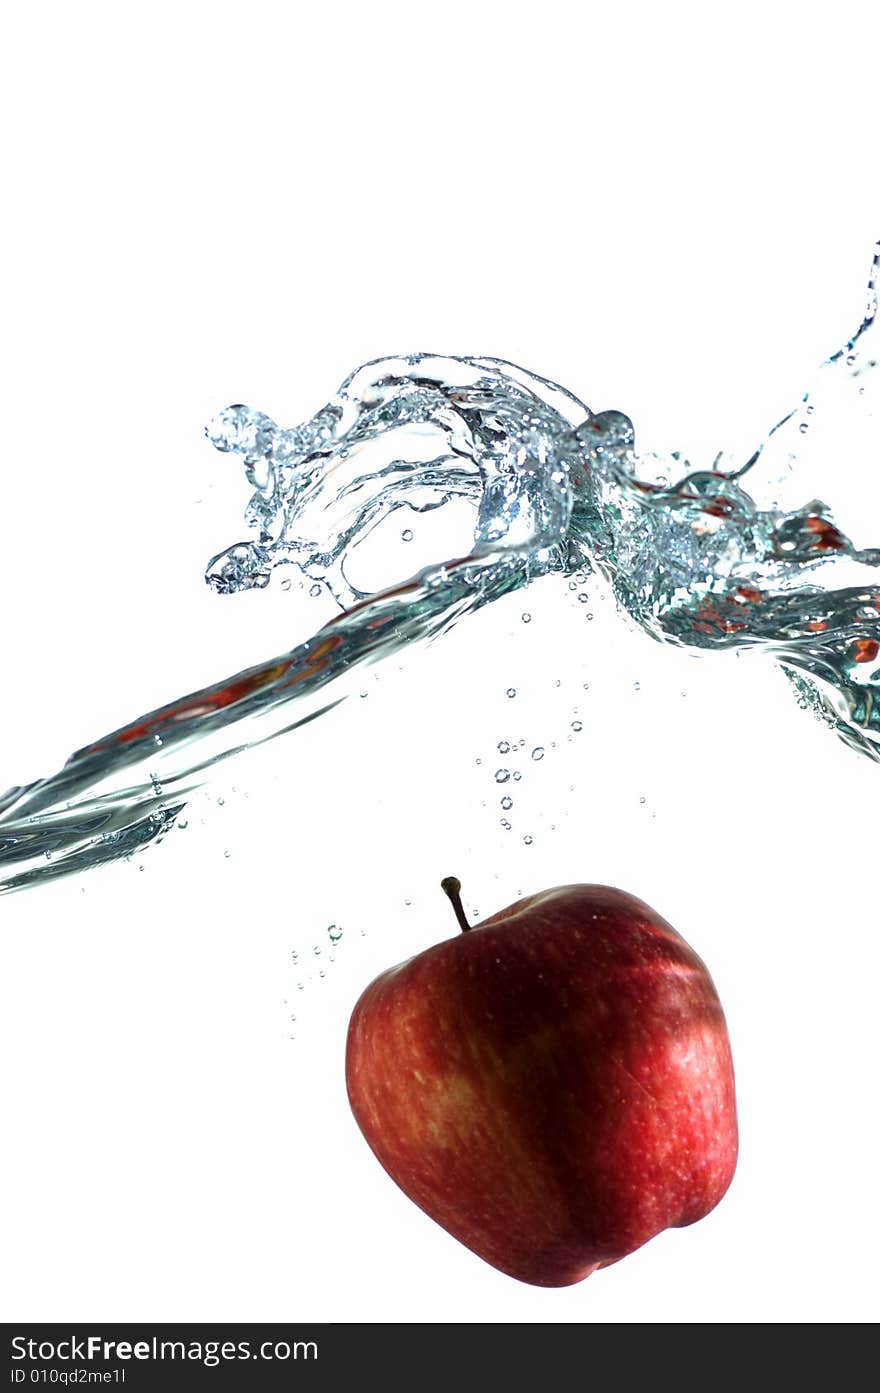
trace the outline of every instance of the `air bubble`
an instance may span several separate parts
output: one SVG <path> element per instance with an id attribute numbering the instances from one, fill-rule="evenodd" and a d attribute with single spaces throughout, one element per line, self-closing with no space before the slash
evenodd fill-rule
<path id="1" fill-rule="evenodd" d="M 580 720 L 576 720 L 571 723 L 571 729 L 576 732 L 580 732 L 582 729 L 582 723 Z"/>
<path id="2" fill-rule="evenodd" d="M 510 810 L 513 806 L 513 802 L 512 797 L 506 796 L 501 799 L 501 807 L 506 810 Z"/>
<path id="3" fill-rule="evenodd" d="M 499 752 L 503 754 L 507 754 L 510 750 L 510 745 L 508 741 L 503 740 L 499 742 L 497 748 Z"/>
<path id="4" fill-rule="evenodd" d="M 583 592 L 578 595 L 579 602 L 585 604 L 589 602 L 589 595 L 585 592 Z"/>
<path id="5" fill-rule="evenodd" d="M 331 943 L 335 944 L 339 942 L 343 934 L 342 928 L 335 924 L 328 925 L 327 933 Z"/>
<path id="6" fill-rule="evenodd" d="M 504 768 L 501 768 L 495 771 L 495 781 L 500 784 L 506 783 L 510 777 L 510 771 Z"/>
<path id="7" fill-rule="evenodd" d="M 401 534 L 401 538 L 404 542 L 408 542 L 412 541 L 413 537 L 413 531 L 409 528 L 405 528 Z"/>
<path id="8" fill-rule="evenodd" d="M 532 615 L 527 611 L 523 612 L 521 618 L 523 623 L 527 624 L 531 622 Z"/>
<path id="9" fill-rule="evenodd" d="M 310 596 L 317 598 L 321 595 L 322 591 L 321 584 L 315 583 L 310 588 L 309 592 Z"/>
<path id="10" fill-rule="evenodd" d="M 510 698 L 514 698 L 516 695 L 516 689 L 512 687 L 509 687 L 506 694 Z"/>
<path id="11" fill-rule="evenodd" d="M 511 823 L 506 819 L 501 819 L 500 825 L 506 830 L 511 830 Z"/>
<path id="12" fill-rule="evenodd" d="M 521 772 L 517 770 L 518 771 L 514 771 L 512 776 L 515 781 L 519 781 L 521 778 Z"/>
<path id="13" fill-rule="evenodd" d="M 544 756 L 545 752 L 543 747 L 538 746 L 533 749 L 531 753 L 531 758 L 535 761 L 540 761 Z"/>
<path id="14" fill-rule="evenodd" d="M 522 838 L 525 845 L 531 845 L 533 841 L 532 835 L 526 835 Z"/>

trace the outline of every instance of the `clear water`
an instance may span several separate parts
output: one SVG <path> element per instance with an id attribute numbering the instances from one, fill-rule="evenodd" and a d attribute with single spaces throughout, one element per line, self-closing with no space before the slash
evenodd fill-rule
<path id="1" fill-rule="evenodd" d="M 218 451 L 239 456 L 254 491 L 246 513 L 250 537 L 223 550 L 208 563 L 206 581 L 220 595 L 296 580 L 310 593 L 330 592 L 340 612 L 298 647 L 144 715 L 78 750 L 56 774 L 0 795 L 0 890 L 14 890 L 129 855 L 167 832 L 215 763 L 311 721 L 357 690 L 365 666 L 444 631 L 480 607 L 551 572 L 578 577 L 597 570 L 609 580 L 620 606 L 654 639 L 697 650 L 757 647 L 784 667 L 799 697 L 860 753 L 880 760 L 880 545 L 880 518 L 866 517 L 860 483 L 880 462 L 877 301 L 878 245 L 864 318 L 853 336 L 822 365 L 811 388 L 746 460 L 721 453 L 707 465 L 637 447 L 633 425 L 620 411 L 594 412 L 565 388 L 499 359 L 421 355 L 377 360 L 354 371 L 327 405 L 306 423 L 286 429 L 249 407 L 230 406 L 210 423 L 206 434 Z M 459 555 L 375 589 L 356 575 L 363 542 L 400 512 L 399 540 L 411 543 L 413 517 L 456 507 L 469 507 L 472 536 Z"/>

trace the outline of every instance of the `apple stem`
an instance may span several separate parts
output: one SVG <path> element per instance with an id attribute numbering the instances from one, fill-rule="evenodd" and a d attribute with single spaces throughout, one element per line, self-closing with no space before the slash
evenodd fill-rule
<path id="1" fill-rule="evenodd" d="M 459 926 L 463 932 L 468 932 L 473 927 L 467 922 L 460 898 L 461 882 L 455 877 L 446 877 L 441 882 L 441 888 L 452 903 Z"/>

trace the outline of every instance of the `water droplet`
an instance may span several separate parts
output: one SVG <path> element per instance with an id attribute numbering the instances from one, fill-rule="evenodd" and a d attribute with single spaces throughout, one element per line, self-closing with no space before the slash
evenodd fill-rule
<path id="1" fill-rule="evenodd" d="M 582 723 L 580 720 L 576 720 L 571 723 L 571 729 L 576 732 L 580 732 L 582 729 Z"/>
<path id="2" fill-rule="evenodd" d="M 527 624 L 531 622 L 532 615 L 527 611 L 523 612 L 521 618 L 523 623 Z"/>
<path id="3" fill-rule="evenodd" d="M 331 943 L 335 944 L 339 942 L 343 934 L 342 928 L 335 924 L 328 925 L 327 933 Z"/>
<path id="4" fill-rule="evenodd" d="M 506 768 L 501 768 L 495 771 L 495 781 L 500 784 L 506 783 L 510 777 L 510 773 Z"/>
<path id="5" fill-rule="evenodd" d="M 410 542 L 413 538 L 413 531 L 409 528 L 405 528 L 401 534 L 401 539 L 405 542 Z"/>
<path id="6" fill-rule="evenodd" d="M 153 737 L 153 742 L 156 747 L 161 748 L 163 744 L 162 736 L 156 733 Z"/>
<path id="7" fill-rule="evenodd" d="M 540 761 L 544 756 L 545 752 L 543 747 L 538 746 L 533 749 L 531 753 L 531 756 L 534 761 Z"/>
<path id="8" fill-rule="evenodd" d="M 511 797 L 506 796 L 501 799 L 501 807 L 506 810 L 510 810 L 513 805 L 513 801 Z"/>
<path id="9" fill-rule="evenodd" d="M 507 689 L 507 693 L 508 698 L 514 698 L 516 695 L 516 689 L 512 687 Z"/>
<path id="10" fill-rule="evenodd" d="M 504 754 L 508 753 L 510 749 L 510 745 L 508 741 L 503 740 L 498 743 L 497 749 L 500 753 Z"/>

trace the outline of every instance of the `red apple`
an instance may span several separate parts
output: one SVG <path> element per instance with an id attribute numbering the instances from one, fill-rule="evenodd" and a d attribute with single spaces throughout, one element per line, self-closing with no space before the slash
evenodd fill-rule
<path id="1" fill-rule="evenodd" d="M 457 880 L 443 881 L 464 931 L 375 978 L 354 1007 L 347 1039 L 346 1082 L 354 1118 L 384 1169 L 419 1207 L 487 1262 L 518 1280 L 542 1286 L 570 1285 L 638 1248 L 663 1229 L 691 1224 L 711 1211 L 729 1187 L 737 1159 L 737 1131 L 733 1070 L 725 1018 L 713 983 L 701 959 L 660 915 L 629 893 L 601 885 L 571 885 L 528 896 L 470 929 L 461 908 Z"/>

